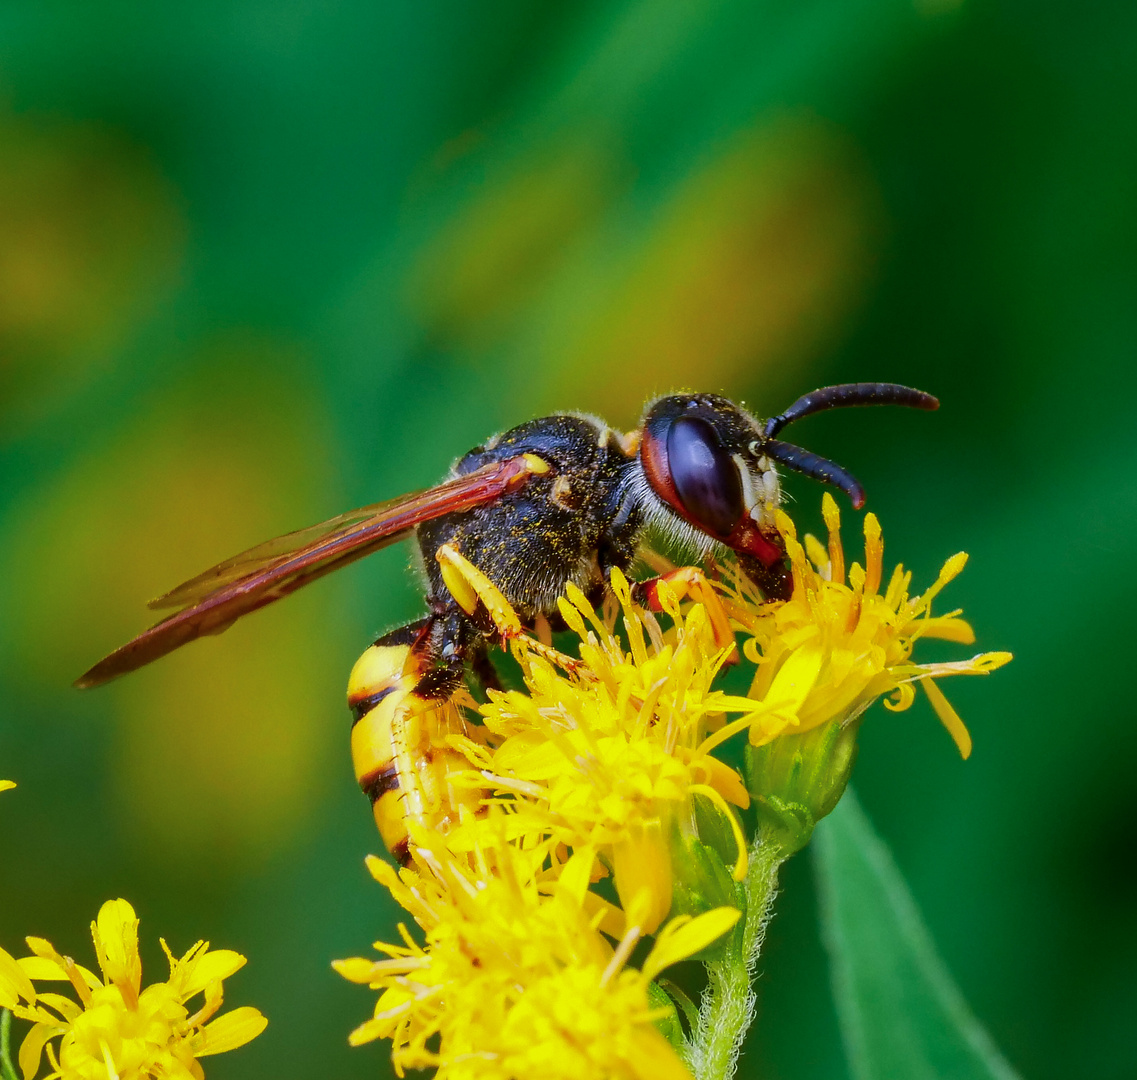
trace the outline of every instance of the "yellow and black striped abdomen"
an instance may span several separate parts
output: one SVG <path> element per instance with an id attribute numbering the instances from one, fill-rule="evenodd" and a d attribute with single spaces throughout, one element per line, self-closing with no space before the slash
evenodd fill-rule
<path id="1" fill-rule="evenodd" d="M 402 864 L 408 862 L 409 821 L 433 831 L 446 831 L 466 812 L 477 812 L 481 793 L 454 785 L 455 774 L 471 769 L 467 758 L 447 744 L 448 735 L 469 735 L 469 726 L 455 700 L 429 700 L 415 694 L 425 664 L 413 645 L 371 645 L 355 664 L 349 680 L 348 703 L 354 718 L 351 741 L 356 778 L 372 803 L 375 820 L 385 845 Z"/>

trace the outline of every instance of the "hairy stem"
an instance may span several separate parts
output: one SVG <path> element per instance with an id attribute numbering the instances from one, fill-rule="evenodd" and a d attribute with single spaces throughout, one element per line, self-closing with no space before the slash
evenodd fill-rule
<path id="1" fill-rule="evenodd" d="M 756 999 L 752 986 L 753 977 L 777 889 L 777 871 L 786 856 L 777 845 L 762 842 L 760 837 L 751 849 L 746 885 L 747 907 L 742 950 L 707 965 L 709 981 L 700 1003 L 698 1023 L 690 1047 L 689 1061 L 696 1080 L 732 1080 L 740 1049 L 754 1016 Z"/>

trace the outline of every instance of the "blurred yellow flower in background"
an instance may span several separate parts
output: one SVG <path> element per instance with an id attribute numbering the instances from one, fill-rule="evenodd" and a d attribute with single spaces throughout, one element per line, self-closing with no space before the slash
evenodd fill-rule
<path id="1" fill-rule="evenodd" d="M 42 1080 L 143 1080 L 154 1076 L 199 1080 L 204 1076 L 198 1058 L 235 1049 L 262 1033 L 268 1021 L 255 1007 L 239 1007 L 212 1020 L 222 1006 L 223 981 L 245 965 L 245 957 L 229 950 L 209 950 L 208 944 L 200 941 L 178 960 L 161 941 L 171 966 L 168 980 L 142 987 L 137 918 L 129 902 L 119 899 L 105 902 L 90 929 L 102 978 L 58 952 L 44 939 L 29 937 L 26 942 L 34 955 L 16 960 L 0 949 L 0 1006 L 33 1023 L 22 1044 L 18 1059 L 25 1080 L 37 1077 L 45 1050 L 52 1070 Z M 80 1001 L 52 992 L 36 991 L 35 981 L 69 981 Z M 204 1002 L 192 1015 L 185 1002 L 202 993 Z M 51 1044 L 60 1037 L 58 1053 Z"/>

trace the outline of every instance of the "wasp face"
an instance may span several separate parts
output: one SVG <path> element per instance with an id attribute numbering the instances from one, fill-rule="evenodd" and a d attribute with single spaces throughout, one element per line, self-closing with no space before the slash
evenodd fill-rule
<path id="1" fill-rule="evenodd" d="M 641 466 L 652 493 L 686 524 L 743 555 L 752 556 L 768 569 L 784 557 L 773 516 L 780 503 L 780 487 L 776 467 L 763 450 L 764 437 L 757 421 L 731 401 L 716 395 L 699 394 L 666 396 L 652 404 L 644 420 L 640 450 Z"/>

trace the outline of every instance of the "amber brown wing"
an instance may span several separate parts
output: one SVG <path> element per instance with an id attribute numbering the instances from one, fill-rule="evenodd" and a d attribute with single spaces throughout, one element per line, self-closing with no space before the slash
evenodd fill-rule
<path id="1" fill-rule="evenodd" d="M 183 609 L 233 583 L 257 573 L 265 572 L 314 546 L 328 544 L 341 537 L 351 535 L 359 528 L 376 523 L 379 518 L 393 510 L 406 508 L 408 503 L 435 494 L 436 488 L 357 509 L 320 523 L 265 541 L 218 564 L 146 604 L 151 610 Z M 385 538 L 387 543 L 395 543 L 401 536 L 393 535 Z"/>
<path id="2" fill-rule="evenodd" d="M 241 616 L 275 601 L 318 578 L 405 537 L 420 523 L 481 505 L 521 486 L 544 466 L 527 457 L 518 457 L 486 466 L 428 490 L 344 514 L 329 521 L 266 542 L 221 563 L 150 603 L 152 608 L 183 608 L 111 653 L 74 682 L 77 688 L 91 688 L 152 662 L 200 636 L 222 632 Z"/>

